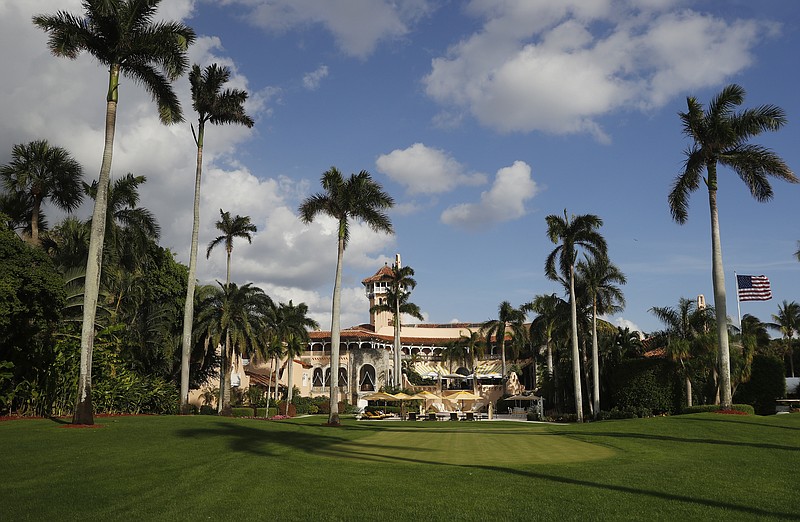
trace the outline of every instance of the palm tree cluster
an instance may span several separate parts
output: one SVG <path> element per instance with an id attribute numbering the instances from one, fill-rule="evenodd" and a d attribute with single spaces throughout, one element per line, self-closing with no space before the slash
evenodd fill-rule
<path id="1" fill-rule="evenodd" d="M 244 108 L 248 92 L 227 87 L 231 70 L 217 64 L 189 67 L 187 51 L 196 38 L 193 29 L 181 23 L 155 20 L 160 0 L 83 0 L 80 16 L 65 11 L 33 17 L 33 23 L 47 33 L 50 52 L 73 60 L 85 52 L 108 70 L 103 156 L 97 180 L 85 184 L 81 165 L 64 149 L 40 140 L 14 146 L 9 164 L 0 167 L 2 220 L 33 247 L 48 252 L 67 281 L 64 317 L 73 319 L 61 333 L 65 338 L 77 339 L 76 324 L 80 322 L 80 351 L 73 423 L 93 424 L 92 358 L 95 347 L 112 350 L 126 365 L 180 381 L 179 406 L 187 412 L 189 387 L 207 378 L 211 368 L 219 364 L 221 411 L 230 408 L 230 374 L 235 360 L 245 355 L 273 361 L 273 371 L 284 358 L 289 369 L 288 399 L 292 397 L 291 366 L 308 342 L 308 329 L 317 327 L 304 303 L 275 304 L 260 288 L 231 281 L 231 260 L 235 239 L 251 241 L 258 228 L 247 217 L 220 210 L 217 236 L 207 246 L 206 257 L 223 245 L 227 256 L 225 284 L 196 286 L 197 254 L 201 219 L 199 209 L 206 124 L 254 126 Z M 782 333 L 781 352 L 794 376 L 793 345 L 800 326 L 800 306 L 784 301 L 770 324 L 746 315 L 731 347 L 725 302 L 726 297 L 717 198 L 719 164 L 734 171 L 759 202 L 773 198 L 770 177 L 794 183 L 799 181 L 777 153 L 748 141 L 765 131 L 776 131 L 787 123 L 783 110 L 770 104 L 736 112 L 746 94 L 739 85 L 729 85 L 705 107 L 692 96 L 687 99 L 687 111 L 679 114 L 685 135 L 691 139 L 683 170 L 675 179 L 667 200 L 674 221 L 687 222 L 689 199 L 703 180 L 708 192 L 711 221 L 712 273 L 715 307 L 702 309 L 683 299 L 676 308 L 655 307 L 650 310 L 666 325 L 655 337 L 681 369 L 689 402 L 693 398 L 692 381 L 710 368 L 723 407 L 730 407 L 736 383 L 746 381 L 752 353 L 772 347 L 766 332 L 769 327 Z M 641 355 L 641 346 L 631 331 L 611 326 L 601 317 L 621 311 L 626 303 L 620 287 L 627 282 L 623 272 L 610 261 L 600 216 L 567 214 L 546 216 L 547 236 L 556 245 L 543 264 L 546 277 L 562 286 L 564 296 L 542 294 L 516 308 L 503 300 L 496 315 L 446 348 L 445 359 L 476 369 L 477 360 L 493 349 L 500 355 L 503 379 L 509 375 L 507 348 L 512 360 L 531 359 L 534 384 L 540 376 L 557 408 L 573 401 L 577 420 L 583 420 L 585 407 L 595 417 L 600 413 L 603 376 L 623 358 Z M 183 112 L 171 83 L 188 71 L 197 127 L 191 126 L 196 147 L 193 221 L 188 269 L 174 260 L 172 253 L 158 246 L 160 230 L 154 215 L 139 204 L 139 190 L 147 178 L 131 173 L 112 181 L 111 173 L 121 78 L 127 78 L 149 92 L 165 125 L 183 122 Z M 353 221 L 363 223 L 377 233 L 395 233 L 387 212 L 395 202 L 366 170 L 346 177 L 334 166 L 320 176 L 322 191 L 303 200 L 298 210 L 300 220 L 309 225 L 322 215 L 336 221 L 337 256 L 331 306 L 330 425 L 339 425 L 338 394 L 342 270 Z M 394 264 L 386 299 L 371 311 L 392 313 L 394 325 L 394 385 L 402 384 L 400 334 L 403 314 L 422 319 L 420 308 L 408 300 L 416 284 L 413 269 Z M 71 217 L 50 228 L 44 208 L 49 204 L 70 213 L 78 208 L 86 195 L 94 202 L 92 217 L 84 222 Z"/>

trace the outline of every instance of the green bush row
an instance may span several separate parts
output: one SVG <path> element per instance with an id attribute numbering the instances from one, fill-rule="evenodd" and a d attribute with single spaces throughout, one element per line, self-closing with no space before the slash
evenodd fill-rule
<path id="1" fill-rule="evenodd" d="M 719 405 L 698 405 L 696 406 L 686 407 L 682 409 L 681 414 L 689 414 L 711 412 L 719 411 L 721 409 Z M 734 411 L 738 411 L 743 412 L 749 415 L 756 415 L 753 406 L 748 404 L 733 404 L 730 409 Z"/>

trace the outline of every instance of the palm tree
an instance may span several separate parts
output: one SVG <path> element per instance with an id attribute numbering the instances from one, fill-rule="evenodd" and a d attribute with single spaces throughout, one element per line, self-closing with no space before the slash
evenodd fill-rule
<path id="1" fill-rule="evenodd" d="M 742 87 L 732 84 L 723 89 L 710 103 L 707 110 L 693 97 L 687 97 L 688 111 L 679 115 L 683 124 L 683 133 L 694 142 L 686 151 L 685 170 L 675 178 L 668 200 L 673 219 L 681 225 L 688 219 L 689 195 L 699 188 L 703 170 L 707 176 L 704 180 L 708 191 L 711 220 L 712 274 L 719 346 L 718 354 L 721 379 L 721 408 L 730 408 L 732 402 L 725 284 L 717 202 L 718 177 L 717 163 L 732 169 L 746 185 L 755 199 L 763 203 L 773 198 L 773 192 L 769 180 L 770 176 L 793 183 L 800 181 L 777 154 L 765 147 L 748 143 L 749 139 L 765 131 L 777 131 L 787 122 L 784 111 L 775 105 L 765 105 L 735 113 L 734 109 L 743 103 L 745 92 Z"/>
<path id="2" fill-rule="evenodd" d="M 605 256 L 598 256 L 590 260 L 578 262 L 577 269 L 581 286 L 588 295 L 591 301 L 592 311 L 592 353 L 593 411 L 596 419 L 599 414 L 600 408 L 599 353 L 597 323 L 597 315 L 619 312 L 624 308 L 625 302 L 622 292 L 618 286 L 626 284 L 626 279 L 623 273 Z"/>
<path id="3" fill-rule="evenodd" d="M 800 304 L 794 301 L 790 302 L 784 300 L 778 308 L 778 314 L 773 314 L 772 319 L 776 322 L 768 324 L 769 327 L 779 331 L 783 336 L 783 340 L 785 348 L 785 354 L 788 356 L 790 365 L 790 376 L 795 377 L 794 368 L 792 343 L 795 333 L 800 332 Z"/>
<path id="4" fill-rule="evenodd" d="M 30 243 L 38 246 L 40 242 L 40 218 L 42 205 L 47 201 L 67 212 L 77 209 L 83 198 L 81 183 L 83 172 L 81 165 L 63 148 L 52 146 L 45 140 L 39 140 L 24 144 L 13 145 L 12 158 L 10 163 L 0 168 L 0 178 L 6 191 L 21 201 L 30 200 L 29 211 L 25 217 L 30 230 Z"/>
<path id="5" fill-rule="evenodd" d="M 197 147 L 192 236 L 191 240 L 187 295 L 185 302 L 182 344 L 181 371 L 180 408 L 183 413 L 188 413 L 189 373 L 191 342 L 191 327 L 193 323 L 193 298 L 195 287 L 199 227 L 200 223 L 200 192 L 205 123 L 218 124 L 238 124 L 251 128 L 255 122 L 244 112 L 244 103 L 249 95 L 246 91 L 237 89 L 222 89 L 230 77 L 230 68 L 211 64 L 201 71 L 199 65 L 193 65 L 189 75 L 193 106 L 198 115 L 198 128 L 194 138 Z"/>
<path id="6" fill-rule="evenodd" d="M 402 373 L 400 352 L 401 348 L 400 336 L 401 332 L 401 314 L 409 315 L 420 320 L 424 320 L 419 306 L 409 301 L 411 290 L 416 287 L 416 281 L 413 277 L 415 271 L 409 266 L 399 267 L 394 263 L 391 272 L 391 277 L 386 294 L 386 301 L 375 305 L 370 308 L 370 313 L 389 312 L 393 314 L 394 338 L 394 370 L 395 386 L 402 386 Z"/>
<path id="7" fill-rule="evenodd" d="M 470 362 L 470 369 L 473 375 L 473 393 L 477 394 L 477 360 L 485 355 L 486 348 L 486 344 L 485 340 L 479 331 L 474 331 L 468 328 L 468 334 L 461 334 L 456 341 L 456 345 L 462 347 L 466 350 L 467 356 Z"/>
<path id="8" fill-rule="evenodd" d="M 533 300 L 522 307 L 522 311 L 536 313 L 537 315 L 531 322 L 529 329 L 530 337 L 534 342 L 537 338 L 542 341 L 546 348 L 546 362 L 548 373 L 553 375 L 555 370 L 553 362 L 553 345 L 554 333 L 563 317 L 567 315 L 568 303 L 554 294 L 542 295 L 535 296 Z"/>
<path id="9" fill-rule="evenodd" d="M 195 38 L 194 30 L 178 22 L 153 22 L 160 0 L 83 0 L 84 16 L 59 11 L 54 15 L 38 15 L 33 17 L 34 24 L 49 33 L 48 46 L 53 55 L 75 59 L 85 50 L 103 66 L 108 68 L 109 74 L 106 102 L 105 139 L 103 155 L 98 182 L 98 196 L 95 202 L 86 272 L 86 285 L 81 340 L 81 356 L 77 398 L 73 424 L 93 424 L 91 393 L 91 360 L 94 336 L 94 322 L 100 283 L 101 261 L 105 231 L 105 218 L 116 122 L 120 74 L 142 85 L 157 103 L 161 121 L 166 124 L 182 121 L 180 105 L 170 83 L 183 74 L 188 65 L 186 51 Z"/>
<path id="10" fill-rule="evenodd" d="M 507 371 L 505 347 L 506 335 L 507 328 L 511 328 L 511 335 L 517 337 L 522 335 L 522 326 L 525 319 L 525 314 L 522 310 L 514 308 L 508 301 L 502 301 L 498 308 L 498 318 L 488 320 L 481 324 L 480 332 L 485 338 L 488 345 L 494 336 L 496 345 L 499 348 L 501 356 L 501 368 L 503 379 L 506 378 Z"/>
<path id="11" fill-rule="evenodd" d="M 308 306 L 304 303 L 295 304 L 290 300 L 288 304 L 281 303 L 275 311 L 273 330 L 277 340 L 283 347 L 283 352 L 287 358 L 287 368 L 288 372 L 287 385 L 287 403 L 291 403 L 293 392 L 293 358 L 300 356 L 306 348 L 309 337 L 308 328 L 319 328 L 319 323 L 308 316 Z"/>
<path id="12" fill-rule="evenodd" d="M 107 192 L 106 231 L 106 239 L 104 243 L 104 261 L 123 266 L 127 271 L 133 271 L 140 267 L 150 244 L 160 238 L 160 228 L 154 215 L 150 210 L 138 206 L 140 198 L 139 186 L 146 182 L 146 176 L 136 176 L 129 173 L 111 183 Z M 99 186 L 95 180 L 91 185 L 84 183 L 84 190 L 91 198 L 96 200 Z"/>
<path id="13" fill-rule="evenodd" d="M 685 379 L 687 399 L 687 406 L 692 406 L 692 391 L 691 372 L 688 366 L 688 361 L 692 356 L 691 352 L 694 341 L 706 333 L 712 321 L 711 316 L 712 310 L 708 308 L 700 308 L 696 306 L 694 301 L 686 298 L 681 298 L 677 307 L 653 307 L 649 310 L 666 326 L 664 331 L 656 335 L 666 338 L 665 350 L 670 359 L 679 362 Z"/>
<path id="14" fill-rule="evenodd" d="M 560 280 L 568 284 L 570 297 L 571 317 L 572 356 L 576 411 L 579 423 L 583 421 L 582 399 L 580 379 L 580 370 L 578 334 L 577 307 L 575 288 L 575 268 L 579 249 L 593 257 L 602 257 L 606 255 L 607 248 L 605 238 L 595 230 L 602 226 L 602 219 L 595 215 L 590 214 L 574 216 L 570 219 L 564 209 L 564 217 L 556 215 L 547 215 L 546 220 L 548 227 L 547 234 L 551 241 L 558 245 L 547 257 L 545 265 L 545 272 L 548 278 L 555 281 Z"/>
<path id="15" fill-rule="evenodd" d="M 221 219 L 215 223 L 217 229 L 224 233 L 212 240 L 208 245 L 206 254 L 208 258 L 215 247 L 224 243 L 227 256 L 226 281 L 226 285 L 230 284 L 231 260 L 234 238 L 246 238 L 252 244 L 252 233 L 257 232 L 257 227 L 251 223 L 249 216 L 243 216 L 237 215 L 232 219 L 230 213 L 220 209 L 220 213 Z M 220 373 L 220 388 L 225 394 L 229 394 L 229 381 L 228 376 Z M 225 338 L 225 354 L 230 352 L 229 340 Z M 230 369 L 230 363 L 226 362 L 225 368 Z"/>
<path id="16" fill-rule="evenodd" d="M 331 363 L 330 410 L 329 425 L 340 425 L 338 410 L 338 380 L 340 328 L 341 284 L 343 255 L 350 236 L 349 221 L 353 219 L 362 221 L 376 232 L 395 233 L 386 211 L 394 205 L 394 200 L 388 193 L 384 192 L 380 184 L 374 181 L 369 173 L 364 170 L 345 179 L 336 167 L 332 167 L 321 176 L 321 182 L 324 192 L 313 195 L 305 199 L 299 208 L 300 219 L 307 224 L 311 223 L 318 214 L 326 214 L 337 221 L 337 261 L 332 302 L 331 339 Z"/>
<path id="17" fill-rule="evenodd" d="M 221 219 L 215 223 L 216 228 L 224 233 L 212 240 L 208 245 L 206 254 L 208 258 L 215 247 L 224 243 L 227 256 L 227 260 L 226 283 L 230 283 L 231 256 L 233 248 L 233 242 L 235 238 L 243 238 L 248 240 L 248 243 L 252 243 L 252 237 L 251 233 L 257 232 L 257 227 L 251 223 L 250 217 L 237 215 L 232 219 L 230 213 L 220 209 L 220 213 Z"/>
<path id="18" fill-rule="evenodd" d="M 230 392 L 225 390 L 230 384 L 229 376 L 234 358 L 250 351 L 256 351 L 261 341 L 258 334 L 264 310 L 271 306 L 271 300 L 261 289 L 249 283 L 239 287 L 234 283 L 223 284 L 218 282 L 220 288 L 206 298 L 202 305 L 197 320 L 201 335 L 207 338 L 213 346 L 218 346 L 225 342 L 220 373 L 223 378 L 220 390 L 220 412 L 227 415 L 230 410 Z"/>

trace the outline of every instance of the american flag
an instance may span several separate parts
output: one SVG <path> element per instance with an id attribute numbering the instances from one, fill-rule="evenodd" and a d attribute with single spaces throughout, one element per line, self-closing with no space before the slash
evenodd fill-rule
<path id="1" fill-rule="evenodd" d="M 762 275 L 757 276 L 745 275 L 737 275 L 737 285 L 739 301 L 757 301 L 770 300 L 772 297 L 770 282 L 766 276 Z"/>

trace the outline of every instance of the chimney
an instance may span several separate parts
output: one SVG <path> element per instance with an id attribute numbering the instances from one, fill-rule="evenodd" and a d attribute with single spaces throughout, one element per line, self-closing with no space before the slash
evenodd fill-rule
<path id="1" fill-rule="evenodd" d="M 402 267 L 401 264 L 401 257 L 399 253 L 396 254 L 395 264 L 398 269 Z"/>

